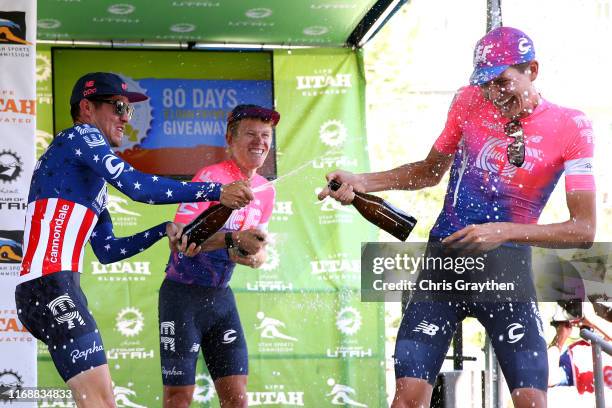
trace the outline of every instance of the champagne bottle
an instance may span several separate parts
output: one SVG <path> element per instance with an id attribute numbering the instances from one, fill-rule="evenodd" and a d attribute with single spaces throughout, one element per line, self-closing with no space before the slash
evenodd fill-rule
<path id="1" fill-rule="evenodd" d="M 209 207 L 184 228 L 183 235 L 187 235 L 188 244 L 195 243 L 196 245 L 200 245 L 223 227 L 223 226 L 229 218 L 232 213 L 233 209 L 220 203 Z"/>
<path id="2" fill-rule="evenodd" d="M 355 197 L 351 204 L 355 207 L 362 216 L 375 225 L 402 241 L 406 240 L 416 224 L 418 220 L 392 205 L 380 197 L 366 193 L 354 192 Z M 328 185 L 331 190 L 335 191 L 342 185 L 335 180 L 331 180 Z"/>

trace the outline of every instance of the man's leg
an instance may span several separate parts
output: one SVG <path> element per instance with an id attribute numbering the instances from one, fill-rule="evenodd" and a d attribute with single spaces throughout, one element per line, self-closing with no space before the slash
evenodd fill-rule
<path id="1" fill-rule="evenodd" d="M 459 304 L 451 302 L 410 302 L 406 308 L 398 333 L 395 350 L 395 363 L 396 391 L 393 402 L 392 408 L 414 408 L 429 407 L 434 383 L 441 367 L 458 323 L 465 317 L 465 309 Z"/>
<path id="2" fill-rule="evenodd" d="M 163 408 L 188 408 L 192 400 L 194 391 L 195 389 L 195 385 L 178 386 L 174 386 L 164 385 L 163 390 Z"/>
<path id="3" fill-rule="evenodd" d="M 220 408 L 240 408 L 247 407 L 248 403 L 246 390 L 248 377 L 245 375 L 231 375 L 229 376 L 219 378 L 214 381 L 215 388 L 219 396 L 220 404 Z"/>
<path id="4" fill-rule="evenodd" d="M 158 309 L 160 336 L 160 353 L 163 388 L 163 408 L 187 408 L 191 404 L 195 387 L 195 373 L 202 335 L 201 329 L 196 323 L 196 312 L 200 298 L 197 287 L 171 281 L 167 279 L 162 283 L 159 293 Z"/>
<path id="5" fill-rule="evenodd" d="M 546 342 L 543 337 L 543 329 L 536 302 L 488 303 L 474 304 L 475 315 L 485 328 L 491 340 L 497 358 L 512 395 L 515 408 L 546 408 L 546 394 L 548 378 L 548 366 Z"/>
<path id="6" fill-rule="evenodd" d="M 77 374 L 66 382 L 72 391 L 74 400 L 79 408 L 116 408 L 113 392 L 111 378 L 108 366 L 109 365 L 105 364 Z"/>

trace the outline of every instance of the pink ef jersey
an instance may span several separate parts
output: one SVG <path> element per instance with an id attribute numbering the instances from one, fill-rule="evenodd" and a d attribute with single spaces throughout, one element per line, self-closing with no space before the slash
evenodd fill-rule
<path id="1" fill-rule="evenodd" d="M 167 277 L 172 280 L 184 283 L 212 287 L 224 287 L 228 285 L 235 265 L 230 260 L 226 249 L 202 252 L 193 258 L 180 256 L 176 253 L 172 253 L 166 270 Z M 255 199 L 247 206 L 234 211 L 222 229 L 226 231 L 240 231 L 254 228 L 265 229 L 272 213 L 276 191 L 271 183 L 267 187 L 254 193 Z M 214 181 L 224 184 L 228 184 L 245 178 L 238 166 L 232 159 L 203 168 L 194 176 L 193 181 Z M 184 203 L 179 206 L 174 221 L 178 223 L 188 224 L 211 205 L 217 204 L 217 202 L 206 202 L 204 203 Z M 264 177 L 255 174 L 251 181 L 251 188 L 254 189 L 268 182 Z"/>
<path id="2" fill-rule="evenodd" d="M 505 135 L 504 126 L 509 120 L 500 116 L 497 108 L 483 97 L 481 90 L 476 86 L 468 86 L 459 90 L 451 105 L 444 130 L 433 145 L 440 153 L 455 154 L 443 210 L 431 232 L 432 236 L 442 238 L 468 225 L 495 222 L 536 223 L 562 172 L 565 171 L 566 191 L 595 191 L 592 165 L 594 145 L 591 122 L 582 112 L 556 105 L 542 99 L 534 111 L 520 121 L 524 130 L 526 150 L 525 161 L 520 169 L 508 162 L 506 148 L 514 139 Z"/>

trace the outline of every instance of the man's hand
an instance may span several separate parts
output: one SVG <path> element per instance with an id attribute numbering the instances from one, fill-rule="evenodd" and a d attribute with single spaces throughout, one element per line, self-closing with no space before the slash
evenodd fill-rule
<path id="1" fill-rule="evenodd" d="M 318 199 L 322 200 L 329 196 L 346 205 L 350 204 L 354 198 L 354 192 L 365 192 L 365 187 L 361 179 L 358 175 L 342 170 L 337 170 L 327 174 L 326 177 L 327 181 L 335 180 L 341 184 L 341 187 L 336 191 L 332 191 L 327 184 L 318 195 Z"/>
<path id="2" fill-rule="evenodd" d="M 238 209 L 243 207 L 250 203 L 250 201 L 254 199 L 253 193 L 250 187 L 250 182 L 247 180 L 242 180 L 234 182 L 222 186 L 220 201 L 222 204 L 233 209 Z"/>
<path id="3" fill-rule="evenodd" d="M 241 254 L 239 248 L 231 248 L 229 251 L 230 260 L 235 263 L 244 265 L 256 269 L 260 267 L 265 261 L 265 252 L 260 257 L 260 253 L 253 255 L 248 255 Z"/>
<path id="4" fill-rule="evenodd" d="M 169 246 L 171 251 L 176 252 L 180 252 L 187 256 L 192 257 L 201 252 L 202 247 L 193 243 L 189 245 L 187 243 L 187 236 L 183 236 L 181 237 L 185 224 L 179 223 L 168 223 L 166 226 L 166 231 L 169 241 Z"/>
<path id="5" fill-rule="evenodd" d="M 267 235 L 264 231 L 254 228 L 250 228 L 252 229 L 242 231 L 234 232 L 233 235 L 233 239 L 239 249 L 245 252 L 250 255 L 254 255 L 264 249 L 267 243 Z"/>
<path id="6" fill-rule="evenodd" d="M 490 223 L 470 225 L 452 234 L 443 240 L 442 243 L 452 249 L 458 250 L 462 253 L 480 253 L 489 251 L 498 247 L 507 241 L 507 230 L 511 224 L 501 222 L 499 223 Z"/>

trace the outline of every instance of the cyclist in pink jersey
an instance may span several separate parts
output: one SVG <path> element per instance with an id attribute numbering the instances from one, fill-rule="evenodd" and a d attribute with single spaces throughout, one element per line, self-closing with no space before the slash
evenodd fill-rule
<path id="1" fill-rule="evenodd" d="M 275 190 L 270 183 L 256 172 L 264 163 L 271 145 L 273 130 L 281 116 L 273 110 L 254 105 L 237 105 L 229 116 L 226 137 L 231 159 L 201 169 L 192 181 L 229 183 L 239 180 L 248 180 L 255 197 L 247 206 L 233 212 L 223 228 L 198 248 L 193 244 L 183 252 L 175 250 L 171 253 L 159 296 L 160 351 L 164 389 L 163 407 L 188 407 L 191 402 L 195 385 L 195 370 L 200 347 L 222 406 L 247 407 L 246 387 L 248 370 L 248 356 L 246 342 L 235 301 L 229 282 L 236 263 L 258 268 L 265 262 L 266 231 L 274 203 Z M 197 203 L 185 203 L 180 205 L 175 218 L 177 225 L 187 224 L 215 202 L 205 204 Z M 185 249 L 187 241 L 183 240 L 181 249 Z"/>
<path id="2" fill-rule="evenodd" d="M 528 246 L 559 247 L 589 247 L 595 237 L 595 189 L 592 169 L 593 135 L 590 120 L 581 112 L 555 105 L 542 98 L 534 86 L 539 70 L 532 41 L 526 34 L 514 28 L 501 27 L 493 30 L 478 41 L 474 54 L 474 69 L 469 86 L 460 89 L 452 102 L 444 129 L 424 160 L 379 173 L 354 174 L 340 170 L 329 173 L 326 178 L 341 181 L 343 186 L 334 193 L 325 187 L 319 197 L 331 196 L 344 204 L 351 203 L 354 191 L 367 192 L 395 189 L 415 190 L 437 185 L 450 167 L 450 178 L 443 209 L 430 233 L 430 249 L 435 250 L 437 243 L 450 250 L 462 253 L 488 251 L 489 257 L 484 272 L 494 274 L 510 264 L 521 264 L 521 273 L 529 274 L 530 262 Z M 467 316 L 474 316 L 482 323 L 490 337 L 516 407 L 545 407 L 548 371 L 541 319 L 534 299 L 511 303 L 469 301 L 420 303 L 412 301 L 407 305 L 397 338 L 395 354 L 396 388 L 393 407 L 429 407 L 434 382 L 441 366 L 457 324 Z M 567 221 L 546 225 L 536 224 L 540 214 L 562 172 L 565 172 L 566 200 L 570 215 Z M 435 280 L 440 271 L 424 269 L 421 274 Z M 505 256 L 497 256 L 503 248 L 512 248 Z"/>

